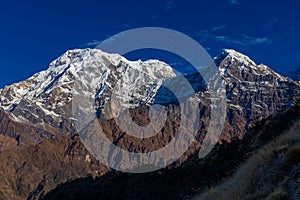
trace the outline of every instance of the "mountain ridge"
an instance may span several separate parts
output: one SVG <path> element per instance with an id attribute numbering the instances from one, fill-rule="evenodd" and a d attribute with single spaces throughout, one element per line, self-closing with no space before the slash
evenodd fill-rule
<path id="1" fill-rule="evenodd" d="M 3 169 L 0 174 L 3 178 L 1 185 L 6 186 L 2 189 L 3 193 L 0 198 L 25 198 L 30 193 L 35 192 L 32 198 L 42 196 L 59 184 L 68 180 L 88 176 L 99 176 L 106 173 L 109 169 L 101 164 L 86 150 L 76 132 L 72 110 L 72 95 L 75 75 L 84 67 L 99 68 L 103 71 L 97 74 L 83 74 L 87 77 L 96 78 L 82 83 L 88 87 L 93 86 L 98 90 L 93 94 L 96 98 L 96 105 L 101 112 L 105 112 L 105 105 L 111 100 L 110 95 L 114 92 L 123 106 L 130 109 L 132 115 L 141 117 L 141 123 L 147 123 L 147 117 L 139 115 L 146 112 L 150 104 L 155 102 L 159 90 L 165 80 L 176 78 L 176 75 L 170 66 L 165 63 L 155 60 L 145 61 L 130 61 L 116 54 L 112 55 L 95 49 L 69 50 L 50 64 L 48 69 L 34 75 L 25 81 L 0 89 L 0 133 L 6 138 L 0 141 L 0 166 L 9 163 L 10 169 Z M 299 83 L 278 74 L 264 65 L 258 65 L 248 57 L 233 50 L 224 50 L 219 57 L 214 59 L 219 70 L 225 85 L 228 107 L 224 129 L 219 141 L 229 141 L 233 138 L 243 138 L 247 130 L 260 120 L 272 116 L 276 116 L 293 108 L 299 98 L 300 90 Z M 130 137 L 117 127 L 114 121 L 99 118 L 99 122 L 103 125 L 107 136 L 117 145 L 130 151 L 137 152 L 151 151 L 155 147 L 162 147 L 170 141 L 180 121 L 170 114 L 164 130 L 159 132 L 157 137 L 142 141 Z M 205 86 L 198 74 L 185 76 L 194 87 L 195 95 L 198 100 L 201 115 L 195 143 L 177 162 L 178 166 L 190 156 L 199 150 L 201 142 L 206 134 L 209 123 L 210 105 L 210 95 L 205 90 Z M 178 106 L 166 103 L 166 107 L 175 114 L 179 111 Z M 51 157 L 55 161 L 50 170 L 46 163 Z M 23 181 L 25 175 L 30 177 L 31 182 Z M 29 153 L 18 155 L 19 149 Z M 124 91 L 132 96 L 124 98 Z M 6 149 L 11 144 L 12 151 Z M 82 169 L 80 173 L 73 167 Z M 50 149 L 58 147 L 57 152 Z M 42 183 L 44 189 L 38 190 Z M 43 153 L 49 156 L 42 158 Z M 118 86 L 118 79 L 122 84 Z"/>

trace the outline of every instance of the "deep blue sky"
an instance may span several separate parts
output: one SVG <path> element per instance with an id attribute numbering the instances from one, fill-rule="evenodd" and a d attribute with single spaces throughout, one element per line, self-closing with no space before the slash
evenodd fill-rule
<path id="1" fill-rule="evenodd" d="M 274 1 L 242 0 L 227 0 L 223 1 L 209 0 L 191 0 L 187 1 L 179 0 L 126 1 L 53 1 L 47 1 L 23 1 L 1 2 L 0 9 L 0 40 L 1 44 L 0 55 L 1 64 L 0 87 L 25 79 L 37 72 L 47 68 L 49 63 L 67 50 L 77 48 L 92 47 L 91 43 L 105 39 L 111 35 L 133 28 L 151 26 L 170 28 L 186 34 L 200 42 L 214 58 L 223 48 L 232 48 L 246 54 L 258 63 L 265 63 L 279 73 L 286 73 L 300 65 L 299 47 L 300 43 L 300 1 L 296 0 Z"/>

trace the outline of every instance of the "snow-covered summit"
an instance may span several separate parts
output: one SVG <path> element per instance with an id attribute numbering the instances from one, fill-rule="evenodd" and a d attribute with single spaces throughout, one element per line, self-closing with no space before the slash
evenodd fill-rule
<path id="1" fill-rule="evenodd" d="M 263 76 L 267 77 L 271 76 L 275 78 L 276 80 L 281 81 L 288 81 L 288 78 L 278 74 L 266 65 L 262 64 L 257 64 L 251 59 L 247 56 L 235 50 L 231 49 L 223 49 L 223 50 L 219 56 L 214 58 L 215 61 L 218 66 L 224 66 L 220 68 L 221 73 L 227 73 L 227 72 L 231 73 L 234 71 L 239 72 L 242 74 L 247 74 L 247 76 L 252 76 L 250 75 L 259 76 Z M 222 62 L 225 65 L 221 65 Z M 235 66 L 237 68 L 232 68 Z M 231 68 L 227 67 L 231 66 Z"/>
<path id="2" fill-rule="evenodd" d="M 136 61 L 130 61 L 123 57 L 117 54 L 109 54 L 97 49 L 77 49 L 69 50 L 50 64 L 49 68 L 36 74 L 24 81 L 6 87 L 0 90 L 0 106 L 18 121 L 34 121 L 29 119 L 33 117 L 41 124 L 47 117 L 56 118 L 66 117 L 65 108 L 72 100 L 72 91 L 76 78 L 83 76 L 82 72 L 91 73 L 84 75 L 88 77 L 97 74 L 101 77 L 100 82 L 94 82 L 94 80 L 83 80 L 83 84 L 88 85 L 94 84 L 100 87 L 97 93 L 106 95 L 102 93 L 114 89 L 114 92 L 121 97 L 124 92 L 132 94 L 136 99 L 139 98 L 143 101 L 151 101 L 156 90 L 160 87 L 163 79 L 170 78 L 176 76 L 172 68 L 165 63 L 157 60 L 149 60 L 144 62 L 140 60 Z M 121 88 L 115 87 L 116 83 L 122 83 Z"/>
<path id="3" fill-rule="evenodd" d="M 247 56 L 243 54 L 232 49 L 224 49 L 221 54 L 221 56 L 228 57 L 230 57 L 232 59 L 237 59 L 242 62 L 251 64 L 251 66 L 256 66 L 256 63 L 253 61 Z"/>
<path id="4" fill-rule="evenodd" d="M 79 49 L 69 50 L 64 54 L 57 59 L 50 63 L 49 70 L 57 74 L 62 73 L 66 68 L 70 67 L 75 70 L 79 67 L 82 67 L 82 65 L 78 65 L 70 66 L 70 64 L 83 62 L 100 61 L 104 61 L 102 62 L 108 61 L 112 64 L 116 66 L 122 63 L 128 64 L 132 68 L 146 73 L 153 77 L 157 76 L 162 78 L 165 77 L 170 77 L 174 76 L 174 72 L 172 68 L 167 64 L 161 61 L 157 60 L 151 60 L 143 61 L 139 60 L 135 61 L 129 61 L 124 57 L 118 54 L 110 54 L 102 51 L 98 49 L 92 49 L 86 48 L 88 49 Z"/>

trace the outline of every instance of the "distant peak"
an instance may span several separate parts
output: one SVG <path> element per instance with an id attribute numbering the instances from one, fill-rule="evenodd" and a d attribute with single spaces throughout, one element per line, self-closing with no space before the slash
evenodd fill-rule
<path id="1" fill-rule="evenodd" d="M 217 65 L 221 68 L 229 68 L 229 66 L 231 66 L 231 70 L 235 70 L 242 71 L 246 70 L 248 75 L 250 73 L 248 69 L 251 69 L 251 73 L 255 73 L 257 75 L 259 74 L 264 76 L 269 75 L 275 76 L 277 80 L 286 81 L 286 77 L 280 75 L 267 66 L 263 64 L 257 64 L 251 59 L 247 56 L 233 49 L 223 49 L 223 50 L 219 56 L 215 58 L 215 61 Z"/>
<path id="2" fill-rule="evenodd" d="M 223 54 L 227 56 L 229 56 L 233 58 L 237 58 L 236 59 L 248 62 L 256 66 L 257 65 L 254 61 L 244 54 L 232 49 L 224 49 L 222 53 Z"/>
<path id="3" fill-rule="evenodd" d="M 247 64 L 253 66 L 257 66 L 257 64 L 247 56 L 233 49 L 223 49 L 219 56 L 215 57 L 214 59 L 217 65 L 219 66 L 224 60 L 229 60 L 227 59 L 234 60 L 241 63 L 242 64 Z"/>
<path id="4" fill-rule="evenodd" d="M 240 54 L 240 53 L 233 49 L 223 49 L 222 54 L 227 54 L 225 55 L 232 54 Z"/>

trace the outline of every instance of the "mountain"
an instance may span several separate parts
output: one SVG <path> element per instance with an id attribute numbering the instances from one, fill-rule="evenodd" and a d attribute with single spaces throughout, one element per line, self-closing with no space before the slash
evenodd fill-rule
<path id="1" fill-rule="evenodd" d="M 180 123 L 180 119 L 176 117 L 180 109 L 170 92 L 163 87 L 166 82 L 176 81 L 178 77 L 171 67 L 165 63 L 157 60 L 141 61 L 130 61 L 119 55 L 106 53 L 96 49 L 78 49 L 68 51 L 50 64 L 48 69 L 38 73 L 26 80 L 6 87 L 0 90 L 0 192 L 0 199 L 33 199 L 43 196 L 59 184 L 78 178 L 90 176 L 103 176 L 109 169 L 94 158 L 83 144 L 76 131 L 76 119 L 73 115 L 72 104 L 76 96 L 84 91 L 96 99 L 95 105 L 98 115 L 98 121 L 109 139 L 115 144 L 131 152 L 143 152 L 152 151 L 165 145 L 170 142 Z M 246 132 L 262 119 L 281 114 L 293 108 L 299 98 L 300 87 L 299 83 L 278 74 L 265 65 L 257 65 L 248 57 L 233 50 L 224 50 L 219 56 L 214 59 L 226 88 L 227 110 L 225 126 L 219 141 L 230 141 L 234 138 L 243 138 Z M 157 102 L 167 106 L 168 110 L 167 121 L 163 128 L 154 138 L 139 140 L 123 132 L 116 124 L 114 111 L 106 108 L 108 104 L 115 105 L 116 111 L 120 106 L 128 109 L 137 124 L 148 124 L 149 105 Z M 184 75 L 197 93 L 193 94 L 188 91 L 180 90 L 180 97 L 196 99 L 201 113 L 196 139 L 190 149 L 176 162 L 175 166 L 179 166 L 193 154 L 198 151 L 209 127 L 210 101 L 210 96 L 205 89 L 210 83 L 205 84 L 199 74 Z M 87 111 L 79 106 L 78 110 L 83 113 Z M 118 103 L 114 104 L 111 99 L 116 99 Z M 95 88 L 96 90 L 81 90 Z M 187 119 L 189 116 L 180 116 Z M 192 110 L 196 107 L 188 107 Z"/>
<path id="2" fill-rule="evenodd" d="M 140 99 L 145 98 L 144 101 L 150 101 L 155 93 L 162 83 L 163 78 L 175 77 L 175 75 L 171 67 L 164 63 L 156 60 L 151 60 L 144 62 L 140 61 L 132 62 L 118 55 L 112 55 L 96 50 L 87 49 L 83 50 L 78 50 L 68 51 L 56 60 L 52 62 L 47 70 L 37 73 L 25 81 L 8 86 L 0 90 L 0 97 L 1 99 L 0 106 L 8 116 L 9 119 L 15 122 L 25 124 L 37 128 L 46 130 L 43 134 L 39 133 L 35 134 L 32 133 L 30 141 L 26 139 L 28 135 L 24 137 L 20 136 L 21 143 L 35 143 L 39 142 L 43 139 L 57 134 L 74 135 L 74 131 L 72 124 L 72 113 L 70 108 L 72 99 L 72 90 L 74 86 L 75 77 L 82 76 L 81 72 L 89 67 L 100 68 L 99 75 L 100 81 L 94 83 L 101 86 L 97 92 L 105 100 L 103 92 L 107 92 L 119 80 L 135 89 L 139 88 L 145 90 L 143 94 L 142 91 L 125 91 L 134 95 L 130 98 Z M 15 132 L 5 133 L 9 131 L 0 129 L 4 133 L 12 137 L 17 137 L 20 133 Z M 90 80 L 84 80 L 83 84 L 91 85 Z M 119 88 L 118 92 L 124 92 L 125 85 L 124 83 L 123 88 Z M 142 88 L 139 85 L 144 82 L 149 83 Z M 122 96 L 122 93 L 116 95 Z M 92 73 L 90 75 L 96 75 Z"/>
<path id="3" fill-rule="evenodd" d="M 289 78 L 280 75 L 275 72 L 265 65 L 262 64 L 258 65 L 248 57 L 233 50 L 224 50 L 219 57 L 215 58 L 216 64 L 217 64 L 226 83 L 226 91 L 229 108 L 227 116 L 228 118 L 228 124 L 236 128 L 227 131 L 228 135 L 223 137 L 230 140 L 231 137 L 236 135 L 242 137 L 245 130 L 255 124 L 259 120 L 273 115 L 277 115 L 288 110 L 293 107 L 299 98 L 299 83 L 293 81 Z"/>

